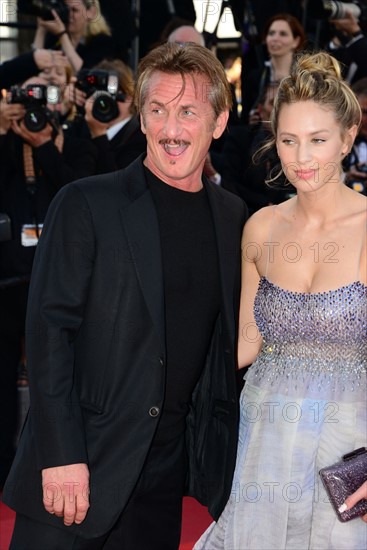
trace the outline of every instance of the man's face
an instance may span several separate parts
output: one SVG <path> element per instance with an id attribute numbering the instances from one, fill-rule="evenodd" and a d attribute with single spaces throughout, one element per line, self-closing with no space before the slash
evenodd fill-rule
<path id="1" fill-rule="evenodd" d="M 208 95 L 210 83 L 201 75 L 186 76 L 184 92 L 182 76 L 178 74 L 168 74 L 156 71 L 151 77 L 148 91 L 142 111 L 141 120 L 142 131 L 146 134 L 147 142 L 147 156 L 144 163 L 155 175 L 168 184 L 178 188 L 194 191 L 201 187 L 201 177 L 204 161 L 212 140 L 220 137 L 224 130 L 228 119 L 228 111 L 224 112 L 216 120 Z"/>

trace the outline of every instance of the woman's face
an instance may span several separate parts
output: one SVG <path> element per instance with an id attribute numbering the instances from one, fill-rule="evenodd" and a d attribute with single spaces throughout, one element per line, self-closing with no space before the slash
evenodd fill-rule
<path id="1" fill-rule="evenodd" d="M 336 119 L 333 111 L 312 101 L 299 101 L 299 102 L 283 105 L 279 113 L 276 143 L 278 155 L 281 161 L 283 171 L 289 181 L 300 192 L 305 193 L 318 191 L 325 187 L 334 186 L 341 182 L 341 161 L 351 148 L 356 132 L 356 125 L 344 132 Z"/>
<path id="2" fill-rule="evenodd" d="M 53 84 L 57 85 L 62 88 L 66 86 L 67 82 L 67 76 L 65 67 L 56 64 L 51 66 L 44 69 L 40 74 L 49 84 Z"/>
<path id="3" fill-rule="evenodd" d="M 71 33 L 85 34 L 86 29 L 88 21 L 93 18 L 94 14 L 94 8 L 87 9 L 87 8 L 82 0 L 66 0 L 66 3 L 69 9 L 69 16 L 68 31 Z"/>
<path id="4" fill-rule="evenodd" d="M 295 50 L 299 44 L 300 37 L 294 38 L 292 32 L 291 28 L 287 21 L 283 20 L 276 20 L 271 25 L 266 37 L 266 45 L 270 56 L 279 57 L 286 55 Z"/>

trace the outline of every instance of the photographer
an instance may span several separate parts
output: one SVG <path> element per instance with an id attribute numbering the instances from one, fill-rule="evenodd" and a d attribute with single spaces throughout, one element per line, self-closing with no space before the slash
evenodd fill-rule
<path id="1" fill-rule="evenodd" d="M 146 151 L 146 139 L 140 127 L 140 122 L 137 116 L 132 101 L 134 90 L 133 74 L 130 68 L 120 60 L 104 61 L 97 65 L 89 74 L 96 75 L 101 71 L 101 75 L 115 73 L 118 79 L 118 87 L 115 100 L 112 96 L 100 95 L 106 93 L 100 90 L 95 91 L 85 102 L 85 121 L 88 126 L 92 140 L 98 152 L 98 164 L 97 173 L 104 173 L 113 171 L 127 166 L 141 154 Z M 81 82 L 80 87 L 88 94 L 86 84 Z M 112 118 L 112 108 L 116 108 L 116 116 Z M 102 101 L 102 107 L 97 103 L 100 97 Z M 112 119 L 105 122 L 105 118 Z M 110 103 L 105 103 L 106 99 Z"/>
<path id="2" fill-rule="evenodd" d="M 51 10 L 54 19 L 49 20 L 37 18 L 37 29 L 33 46 L 37 48 L 45 47 L 63 50 L 75 72 L 79 71 L 83 67 L 92 67 L 103 59 L 114 57 L 114 47 L 110 29 L 101 12 L 98 0 L 64 0 L 63 4 L 68 8 L 68 18 L 66 23 L 55 10 Z"/>
<path id="3" fill-rule="evenodd" d="M 364 12 L 360 14 L 361 21 L 352 11 L 354 4 L 348 10 L 348 4 L 343 4 L 343 11 L 338 18 L 328 20 L 335 27 L 336 32 L 330 43 L 328 48 L 333 55 L 346 67 L 344 77 L 348 82 L 353 83 L 367 75 L 367 67 L 366 63 L 367 51 L 367 38 L 363 30 L 361 20 L 366 24 L 367 6 Z"/>
<path id="4" fill-rule="evenodd" d="M 250 116 L 249 124 L 243 125 L 231 126 L 226 136 L 223 153 L 224 160 L 224 167 L 222 175 L 223 187 L 240 196 L 246 202 L 250 215 L 263 207 L 273 204 L 278 204 L 289 198 L 294 191 L 293 185 L 284 185 L 284 181 L 271 185 L 266 184 L 267 176 L 272 169 L 276 169 L 279 161 L 275 150 L 271 150 L 260 162 L 254 162 L 253 156 L 270 135 L 270 119 L 276 93 L 278 89 L 278 85 L 267 87 L 259 101 L 257 111 Z"/>
<path id="5" fill-rule="evenodd" d="M 96 166 L 95 150 L 90 142 L 70 138 L 58 127 L 56 113 L 59 106 L 47 104 L 45 100 L 36 101 L 27 99 L 27 90 L 30 97 L 44 90 L 43 86 L 47 87 L 47 81 L 37 77 L 25 82 L 23 89 L 17 88 L 9 93 L 9 104 L 4 99 L 0 103 L 0 149 L 2 156 L 0 171 L 0 211 L 9 220 L 8 231 L 0 233 L 0 357 L 1 370 L 0 391 L 0 488 L 4 483 L 14 455 L 14 443 L 17 421 L 17 401 L 16 380 L 21 354 L 29 282 L 35 250 L 49 204 L 60 188 L 74 179 L 93 174 Z"/>

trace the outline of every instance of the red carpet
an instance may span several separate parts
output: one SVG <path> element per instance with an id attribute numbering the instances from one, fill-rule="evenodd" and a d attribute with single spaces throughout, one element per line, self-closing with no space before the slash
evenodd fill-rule
<path id="1" fill-rule="evenodd" d="M 189 497 L 184 498 L 183 515 L 183 523 L 181 543 L 179 550 L 191 550 L 194 543 L 199 537 L 201 534 L 212 521 L 206 509 L 195 500 Z M 8 550 L 10 540 L 13 527 L 14 518 L 14 514 L 10 509 L 0 502 L 0 550 Z"/>

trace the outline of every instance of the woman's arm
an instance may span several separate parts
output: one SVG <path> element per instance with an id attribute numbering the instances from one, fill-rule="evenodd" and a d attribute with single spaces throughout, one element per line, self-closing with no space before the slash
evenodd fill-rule
<path id="1" fill-rule="evenodd" d="M 250 365 L 256 358 L 261 348 L 262 342 L 262 338 L 255 321 L 254 314 L 254 302 L 259 283 L 260 277 L 256 263 L 260 242 L 258 229 L 257 214 L 249 219 L 244 228 L 241 247 L 242 259 L 241 293 L 240 304 L 239 336 L 238 347 L 238 366 L 241 368 Z"/>
<path id="2" fill-rule="evenodd" d="M 45 44 L 46 33 L 46 29 L 42 24 L 42 19 L 38 18 L 37 19 L 37 26 L 34 40 L 32 45 L 33 49 L 39 49 L 44 48 Z"/>
<path id="3" fill-rule="evenodd" d="M 68 59 L 74 71 L 78 72 L 81 68 L 83 64 L 83 60 L 76 51 L 64 24 L 55 10 L 51 10 L 54 17 L 54 20 L 40 20 L 37 28 L 36 37 L 37 38 L 38 29 L 42 29 L 43 33 L 43 36 L 45 36 L 46 31 L 52 33 L 58 38 L 61 48 Z M 37 44 L 35 39 L 34 47 L 44 47 Z M 40 36 L 42 36 L 41 31 L 40 32 Z"/>

